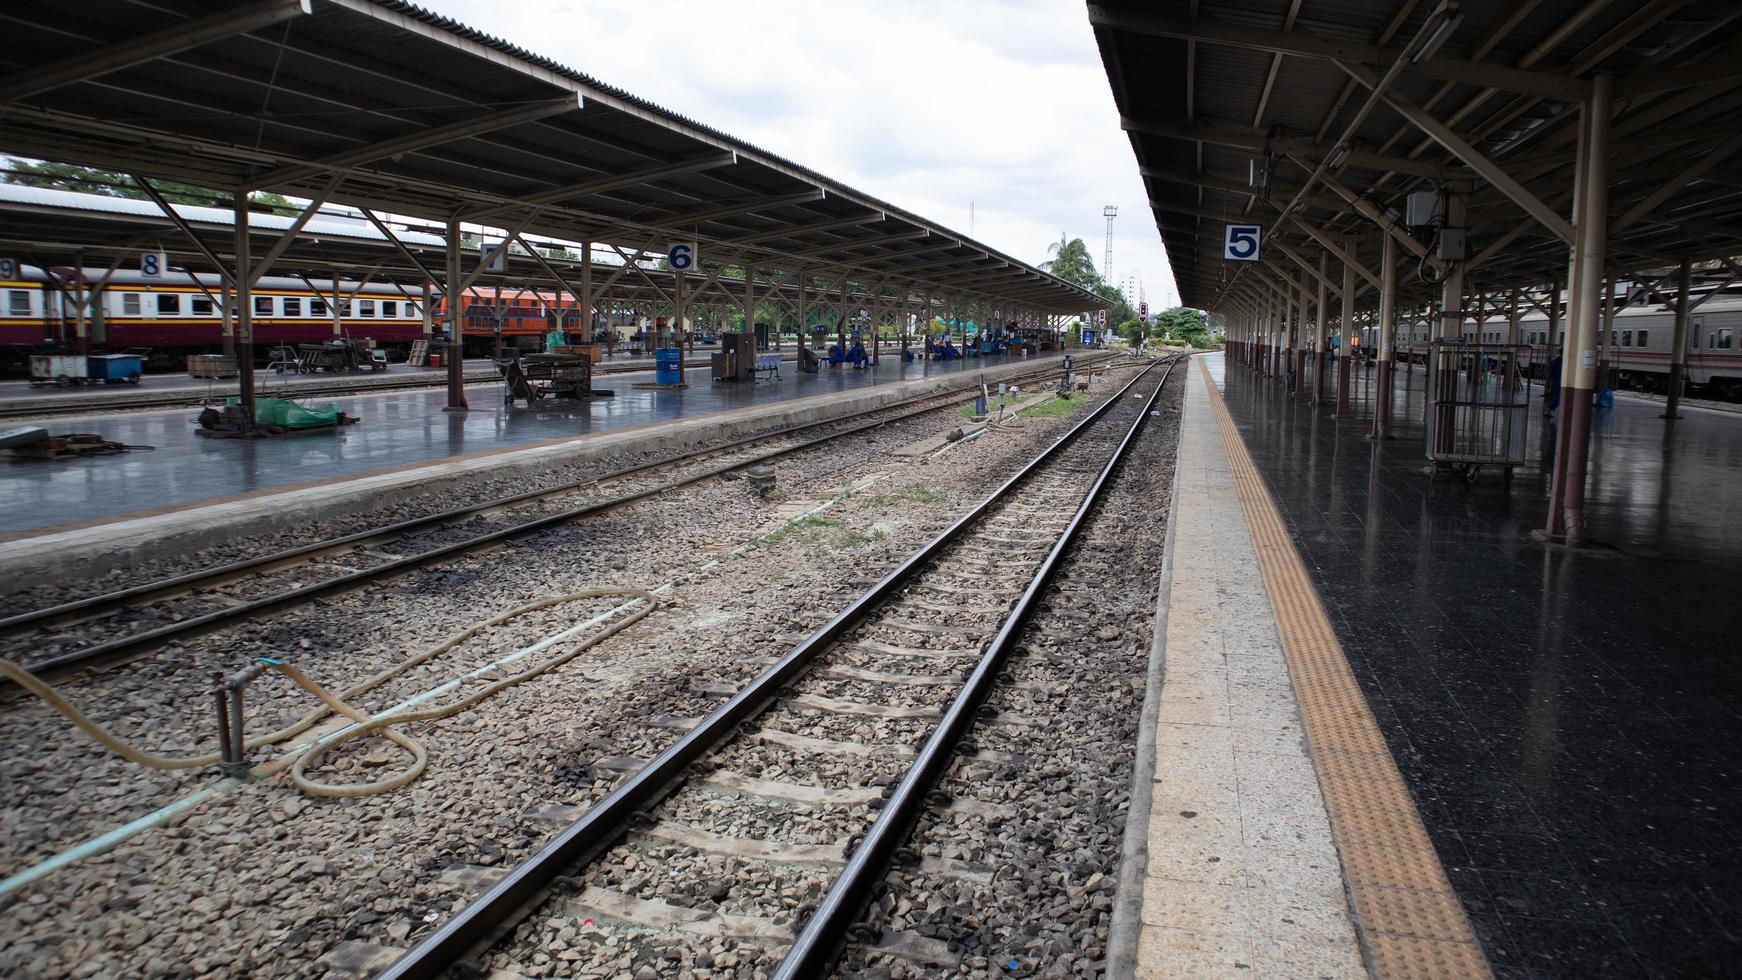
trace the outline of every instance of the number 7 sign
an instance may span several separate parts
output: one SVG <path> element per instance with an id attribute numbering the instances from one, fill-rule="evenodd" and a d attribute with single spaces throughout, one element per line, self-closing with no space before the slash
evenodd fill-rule
<path id="1" fill-rule="evenodd" d="M 1250 261 L 1258 261 L 1261 230 L 1261 225 L 1239 225 L 1231 224 L 1225 226 L 1224 258 L 1229 260 Z"/>

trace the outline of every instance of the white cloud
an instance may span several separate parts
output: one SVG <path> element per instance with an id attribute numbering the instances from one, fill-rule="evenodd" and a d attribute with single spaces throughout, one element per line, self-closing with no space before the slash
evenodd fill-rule
<path id="1" fill-rule="evenodd" d="M 433 9 L 789 159 L 890 203 L 966 234 L 969 200 L 975 201 L 974 237 L 1021 260 L 1039 264 L 1061 230 L 1085 240 L 1100 266 L 1104 235 L 1103 204 L 1116 204 L 1113 275 L 1121 281 L 1139 269 L 1152 307 L 1177 297 L 1127 138 L 1120 130 L 1108 83 L 1082 6 L 1069 0 L 828 2 L 777 0 L 731 3 L 667 0 L 516 0 L 423 0 Z"/>

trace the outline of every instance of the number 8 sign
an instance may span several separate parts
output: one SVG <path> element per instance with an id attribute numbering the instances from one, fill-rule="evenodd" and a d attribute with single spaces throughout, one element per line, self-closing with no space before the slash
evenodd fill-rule
<path id="1" fill-rule="evenodd" d="M 163 278 L 165 269 L 165 254 L 161 252 L 146 252 L 141 254 L 140 271 L 141 277 L 155 279 Z"/>
<path id="2" fill-rule="evenodd" d="M 1261 226 L 1255 225 L 1230 225 L 1225 226 L 1224 258 L 1229 260 L 1250 261 L 1259 261 L 1259 250 Z"/>

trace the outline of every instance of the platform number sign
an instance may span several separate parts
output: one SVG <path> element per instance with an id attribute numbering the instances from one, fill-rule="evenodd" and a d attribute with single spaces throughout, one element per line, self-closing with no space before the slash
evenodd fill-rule
<path id="1" fill-rule="evenodd" d="M 675 272 L 683 272 L 690 271 L 695 268 L 696 256 L 695 245 L 691 243 L 674 243 L 669 248 L 666 256 L 669 269 Z"/>
<path id="2" fill-rule="evenodd" d="M 10 281 L 18 279 L 18 264 L 16 259 L 8 258 L 0 258 L 0 280 Z"/>
<path id="3" fill-rule="evenodd" d="M 483 272 L 491 273 L 506 273 L 507 247 L 507 241 L 499 242 L 486 242 L 481 245 L 481 260 Z"/>
<path id="4" fill-rule="evenodd" d="M 151 279 L 162 279 L 167 267 L 165 252 L 145 252 L 141 256 L 139 273 L 142 278 Z"/>
<path id="5" fill-rule="evenodd" d="M 1258 261 L 1261 231 L 1261 226 L 1253 225 L 1230 224 L 1225 227 L 1225 238 L 1224 257 L 1229 260 L 1248 261 Z"/>

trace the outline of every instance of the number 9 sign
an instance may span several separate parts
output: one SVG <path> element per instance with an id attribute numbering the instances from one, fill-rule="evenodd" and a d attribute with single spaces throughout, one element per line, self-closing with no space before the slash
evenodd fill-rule
<path id="1" fill-rule="evenodd" d="M 1238 225 L 1230 224 L 1225 227 L 1224 259 L 1243 261 L 1258 261 L 1261 230 L 1261 225 Z"/>
<path id="2" fill-rule="evenodd" d="M 695 265 L 695 246 L 691 243 L 676 243 L 671 245 L 666 256 L 669 269 L 673 271 L 691 271 Z"/>

